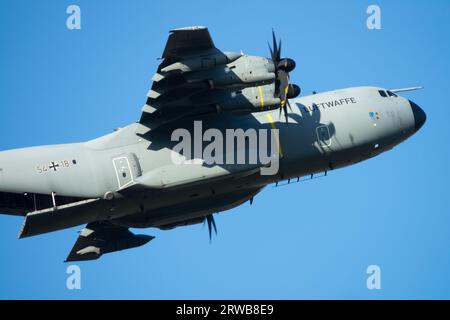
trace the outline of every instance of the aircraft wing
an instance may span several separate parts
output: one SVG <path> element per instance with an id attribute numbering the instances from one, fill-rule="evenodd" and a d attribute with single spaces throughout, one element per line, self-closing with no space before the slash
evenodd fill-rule
<path id="1" fill-rule="evenodd" d="M 202 110 L 211 110 L 211 107 L 205 108 L 205 104 L 192 103 L 191 96 L 208 89 L 208 84 L 201 81 L 188 81 L 184 76 L 191 68 L 195 68 L 194 64 L 201 64 L 209 60 L 210 56 L 224 56 L 215 46 L 208 30 L 206 27 L 190 27 L 171 30 L 164 50 L 162 56 L 162 61 L 158 67 L 157 73 L 152 78 L 153 82 L 150 90 L 147 95 L 147 101 L 143 108 L 140 123 L 151 129 L 153 129 L 165 123 L 193 114 L 197 114 L 202 112 Z"/>
<path id="2" fill-rule="evenodd" d="M 217 50 L 214 45 L 213 41 L 207 28 L 205 27 L 189 27 L 187 28 L 183 28 L 171 30 L 162 56 L 163 60 L 158 69 L 159 71 L 166 66 L 190 56 L 202 54 L 202 53 L 213 50 Z"/>
<path id="3" fill-rule="evenodd" d="M 273 33 L 273 47 L 271 58 L 256 56 L 245 55 L 241 52 L 223 52 L 216 48 L 207 27 L 190 27 L 171 30 L 169 37 L 162 55 L 162 60 L 156 72 L 152 78 L 153 83 L 147 95 L 147 100 L 142 110 L 140 124 L 150 130 L 169 122 L 188 117 L 200 117 L 210 113 L 227 112 L 240 115 L 276 109 L 285 107 L 287 100 L 294 98 L 300 94 L 300 87 L 289 83 L 289 72 L 295 68 L 295 62 L 291 59 L 280 59 L 280 48 Z"/>
<path id="4" fill-rule="evenodd" d="M 153 236 L 143 235 L 136 235 L 127 229 L 129 228 L 114 225 L 108 222 L 94 222 L 88 224 L 80 233 L 76 242 L 65 262 L 91 260 L 97 259 L 103 254 L 132 248 L 144 245 L 153 239 Z"/>

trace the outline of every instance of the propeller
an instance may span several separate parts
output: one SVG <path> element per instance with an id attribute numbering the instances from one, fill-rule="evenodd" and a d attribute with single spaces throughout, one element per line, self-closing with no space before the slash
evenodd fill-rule
<path id="1" fill-rule="evenodd" d="M 212 234 L 212 228 L 214 228 L 215 233 L 217 236 L 217 230 L 215 222 L 213 215 L 214 214 L 210 214 L 206 216 L 206 221 L 208 225 L 209 237 L 210 242 L 211 242 Z"/>
<path id="2" fill-rule="evenodd" d="M 281 99 L 280 108 L 280 117 L 283 110 L 287 124 L 288 122 L 288 112 L 287 108 L 292 111 L 292 109 L 288 99 L 297 97 L 301 92 L 300 87 L 294 84 L 290 84 L 289 81 L 290 78 L 289 73 L 295 69 L 296 65 L 295 60 L 288 58 L 281 58 L 281 49 L 282 45 L 281 40 L 277 41 L 274 30 L 272 30 L 272 48 L 269 43 L 269 48 L 272 60 L 274 65 L 276 77 L 275 82 L 275 91 L 274 96 Z"/>

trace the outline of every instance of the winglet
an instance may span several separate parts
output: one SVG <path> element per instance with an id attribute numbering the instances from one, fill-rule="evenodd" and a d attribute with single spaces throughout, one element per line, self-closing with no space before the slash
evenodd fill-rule
<path id="1" fill-rule="evenodd" d="M 415 87 L 406 88 L 398 89 L 394 89 L 390 90 L 391 92 L 396 93 L 404 92 L 413 91 L 424 89 L 424 87 L 422 86 L 419 86 Z"/>

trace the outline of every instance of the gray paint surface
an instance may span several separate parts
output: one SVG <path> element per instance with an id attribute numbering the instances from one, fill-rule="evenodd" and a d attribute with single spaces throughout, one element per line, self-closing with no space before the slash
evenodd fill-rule
<path id="1" fill-rule="evenodd" d="M 179 76 L 162 70 L 189 71 L 189 79 L 214 77 L 217 68 L 195 71 L 191 68 L 210 68 L 203 63 L 196 63 L 196 57 L 214 57 L 215 61 L 225 61 L 236 70 L 244 70 L 237 78 L 246 78 L 246 71 L 259 70 L 253 63 L 267 64 L 268 59 L 221 53 L 215 49 L 206 28 L 178 30 L 172 33 L 163 55 L 164 59 L 154 78 L 162 82 L 153 85 L 152 90 L 159 90 L 160 96 L 150 92 L 141 121 L 94 140 L 81 143 L 27 148 L 0 152 L 0 192 L 19 195 L 52 195 L 56 205 L 23 213 L 27 214 L 21 237 L 36 235 L 88 223 L 92 232 L 98 232 L 98 238 L 89 235 L 77 242 L 77 249 L 71 252 L 70 260 L 77 260 L 78 248 L 80 260 L 96 259 L 103 253 L 112 252 L 112 247 L 125 249 L 144 244 L 150 240 L 124 231 L 131 227 L 158 227 L 165 229 L 202 222 L 206 216 L 232 208 L 249 200 L 268 184 L 280 181 L 335 169 L 371 158 L 392 148 L 412 135 L 423 125 L 426 116 L 419 107 L 405 98 L 395 95 L 382 97 L 380 91 L 386 93 L 386 89 L 374 87 L 355 87 L 290 99 L 291 109 L 288 114 L 287 122 L 276 106 L 265 106 L 262 101 L 272 90 L 266 75 L 255 72 L 252 79 L 245 79 L 232 86 L 219 89 L 212 87 L 208 89 L 207 100 L 228 97 L 229 90 L 240 90 L 246 102 L 239 112 L 222 110 L 212 112 L 205 106 L 196 104 L 182 95 L 177 103 L 164 98 L 176 96 L 180 89 L 162 85 L 166 78 Z M 195 120 L 202 121 L 203 130 L 214 127 L 224 133 L 226 129 L 279 129 L 280 167 L 276 175 L 260 175 L 261 164 L 231 165 L 174 164 L 171 157 L 176 142 L 170 141 L 173 130 L 183 128 L 194 134 L 193 124 Z M 198 47 L 182 46 L 177 41 L 190 44 L 190 31 L 197 38 Z M 62 205 L 58 201 L 64 197 L 72 197 L 79 200 Z M 96 242 L 100 236 L 111 246 L 100 248 Z M 218 106 L 234 105 L 234 100 L 220 102 Z M 180 100 L 187 104 L 180 108 Z M 188 61 L 180 67 L 179 61 Z M 248 152 L 248 145 L 243 145 L 244 150 Z M 159 114 L 160 109 L 170 111 Z M 190 90 L 206 90 L 190 87 Z"/>

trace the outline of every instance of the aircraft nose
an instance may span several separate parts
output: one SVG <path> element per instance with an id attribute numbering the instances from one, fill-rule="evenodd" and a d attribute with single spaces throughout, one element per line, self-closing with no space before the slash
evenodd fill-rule
<path id="1" fill-rule="evenodd" d="M 415 124 L 415 130 L 416 132 L 423 126 L 426 121 L 426 114 L 423 110 L 423 109 L 418 106 L 417 104 L 410 100 L 409 101 L 413 113 Z"/>

